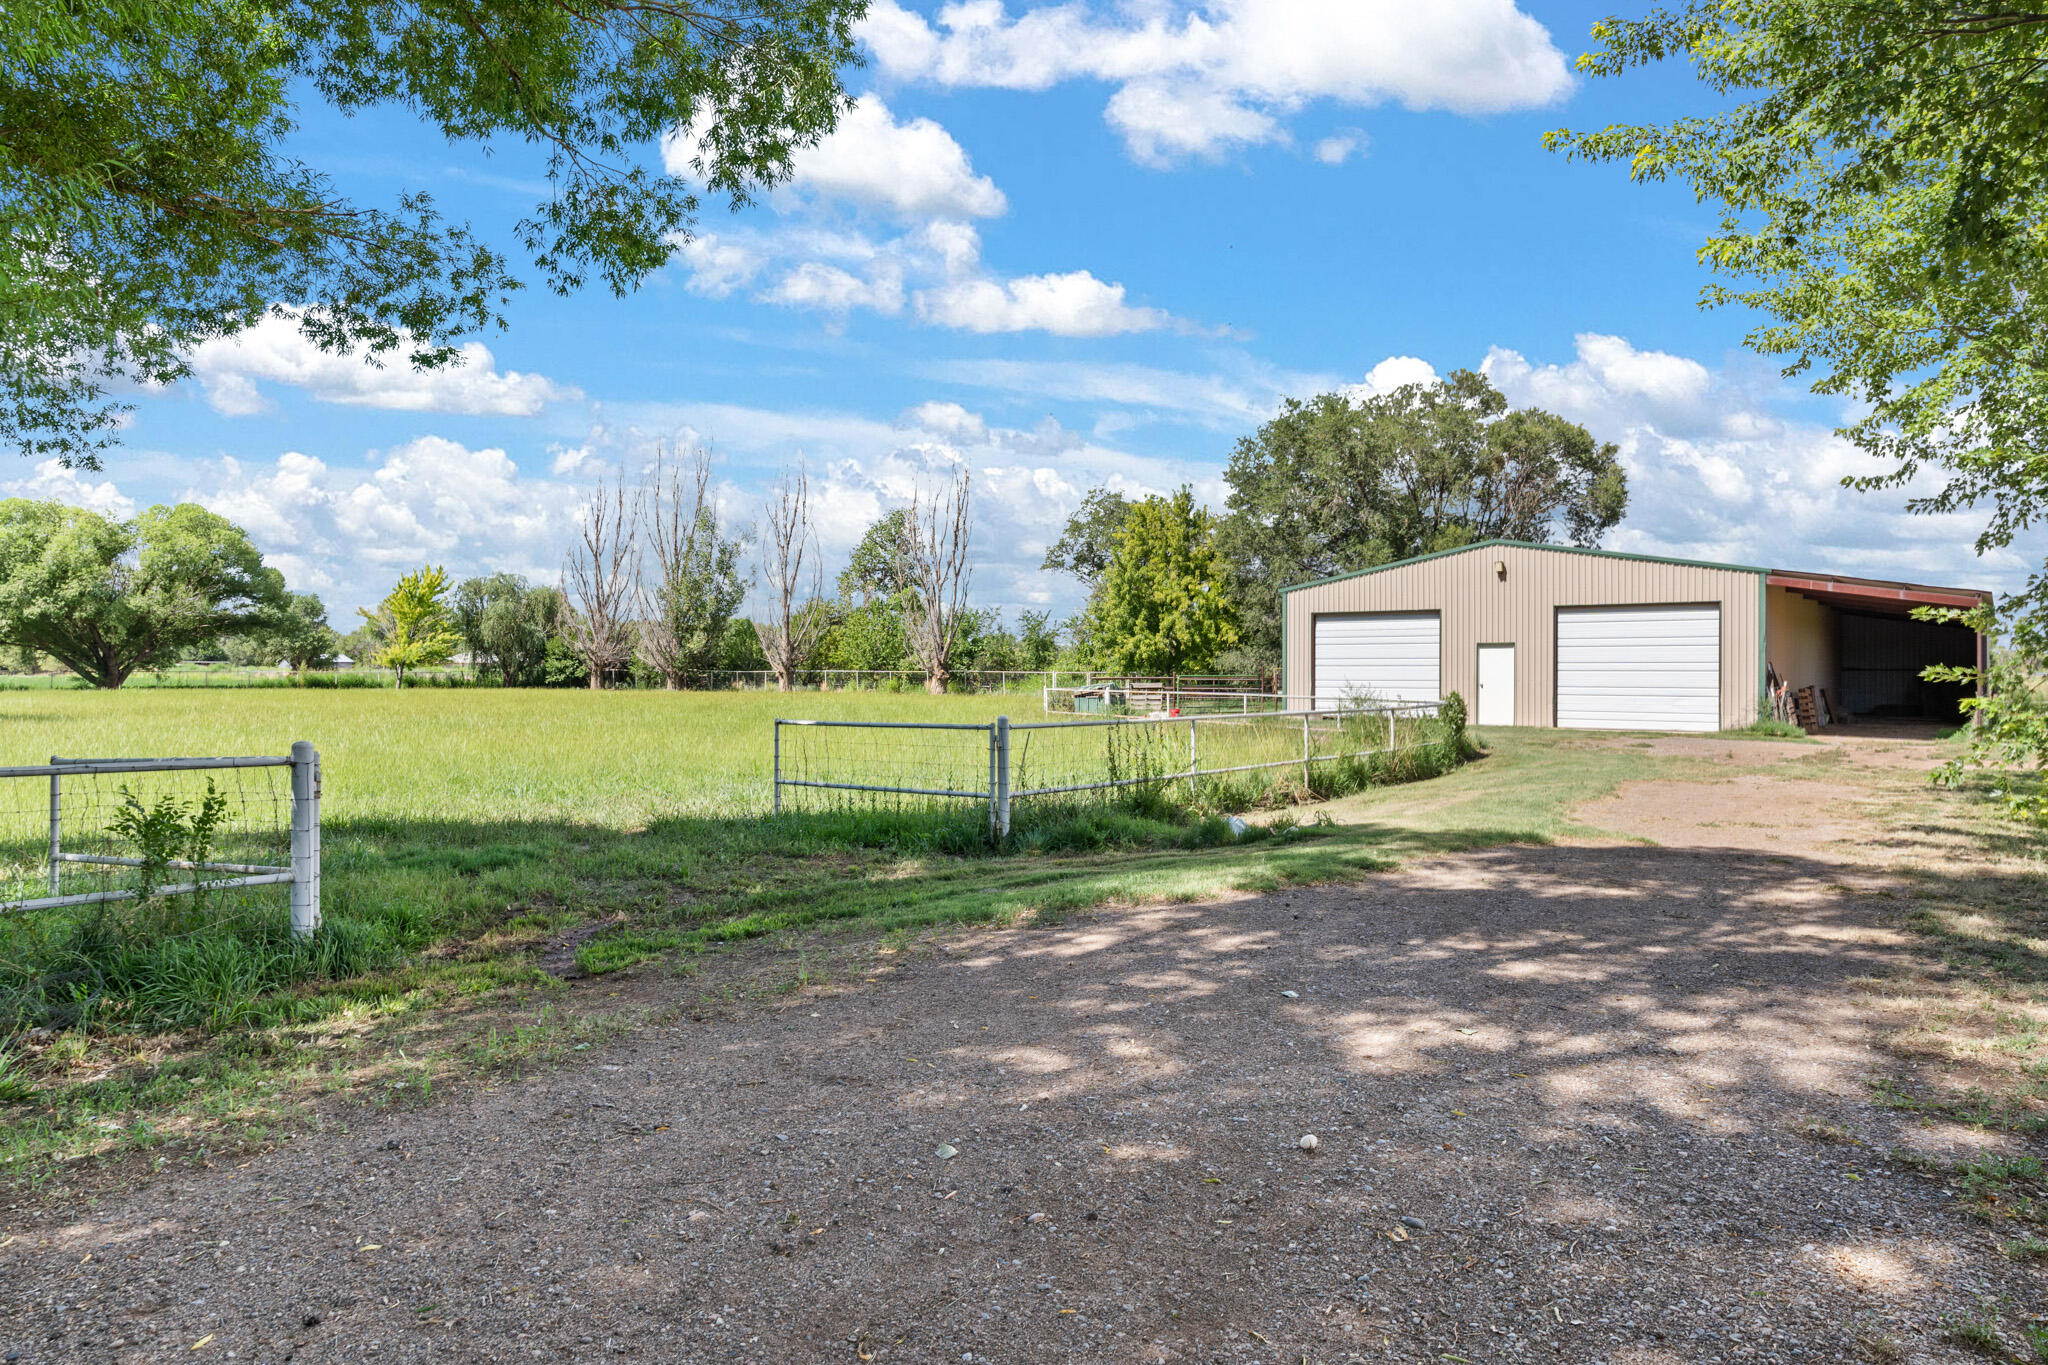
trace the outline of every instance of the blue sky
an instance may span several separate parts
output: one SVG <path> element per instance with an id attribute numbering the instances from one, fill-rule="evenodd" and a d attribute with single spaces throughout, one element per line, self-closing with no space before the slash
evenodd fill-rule
<path id="1" fill-rule="evenodd" d="M 1610 548 L 1994 587 L 2016 587 L 2037 544 L 1978 560 L 1975 517 L 1908 517 L 1902 493 L 1849 493 L 1836 483 L 1866 464 L 1829 433 L 1843 415 L 1740 349 L 1747 317 L 1699 310 L 1696 250 L 1714 215 L 1677 187 L 1632 185 L 1619 168 L 1572 165 L 1540 147 L 1545 129 L 1666 118 L 1705 98 L 1680 69 L 1589 85 L 1570 68 L 1605 6 L 1478 0 L 1136 0 L 1062 4 L 878 0 L 864 30 L 870 62 L 848 80 L 861 102 L 787 187 L 740 215 L 708 202 L 695 240 L 633 297 L 527 290 L 459 370 L 424 376 L 316 354 L 279 323 L 201 349 L 192 381 L 146 397 L 103 475 L 26 469 L 4 489 L 122 511 L 161 500 L 194 499 L 237 519 L 297 587 L 322 593 L 337 624 L 418 563 L 556 577 L 581 493 L 597 475 L 641 469 L 657 441 L 710 442 L 726 515 L 747 523 L 780 470 L 801 456 L 818 488 L 820 538 L 834 570 L 868 521 L 964 462 L 976 485 L 977 602 L 1070 611 L 1076 585 L 1036 568 L 1045 547 L 1090 487 L 1159 492 L 1186 483 L 1219 508 L 1230 448 L 1289 395 L 1381 388 L 1461 367 L 1483 368 L 1514 402 L 1557 410 L 1623 446 L 1633 503 Z M 299 151 L 365 201 L 422 189 L 503 242 L 543 188 L 525 149 L 449 149 L 394 114 L 344 121 L 309 112 Z M 647 154 L 686 169 L 693 145 L 681 136 Z"/>

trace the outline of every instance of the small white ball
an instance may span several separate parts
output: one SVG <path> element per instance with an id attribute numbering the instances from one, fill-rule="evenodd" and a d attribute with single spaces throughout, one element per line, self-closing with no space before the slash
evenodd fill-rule
<path id="1" fill-rule="evenodd" d="M 1314 1152 L 1319 1146 L 1319 1138 L 1313 1133 L 1303 1135 L 1298 1142 L 1298 1147 L 1305 1151 Z"/>

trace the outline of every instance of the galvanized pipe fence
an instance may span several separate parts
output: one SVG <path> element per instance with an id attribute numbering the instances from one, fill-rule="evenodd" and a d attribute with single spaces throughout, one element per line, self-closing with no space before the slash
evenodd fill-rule
<path id="1" fill-rule="evenodd" d="M 1354 708 L 1018 723 L 1005 716 L 985 724 L 777 719 L 774 723 L 773 810 L 782 814 L 801 791 L 986 804 L 991 833 L 1007 837 L 1015 804 L 1130 788 L 1299 768 L 1304 787 L 1310 785 L 1317 765 L 1395 753 L 1422 740 L 1421 722 L 1437 714 L 1438 702 L 1416 702 Z"/>
<path id="2" fill-rule="evenodd" d="M 0 913 L 18 913 L 274 885 L 289 885 L 290 932 L 295 939 L 309 938 L 321 925 L 321 781 L 319 753 L 310 742 L 297 741 L 287 755 L 230 757 L 81 758 L 52 755 L 49 764 L 0 767 L 0 780 L 48 780 L 47 839 L 40 880 L 48 894 L 0 898 Z M 240 772 L 267 769 L 288 769 L 288 819 L 284 831 L 284 862 L 261 862 L 209 856 L 199 860 L 110 851 L 115 823 L 108 813 L 116 808 L 91 780 L 149 774 Z M 66 892 L 66 871 L 96 871 L 104 881 L 119 870 L 160 875 L 166 871 L 197 874 L 168 884 L 140 879 L 129 885 L 103 885 L 94 890 Z M 231 841 L 276 849 L 277 840 L 243 826 L 227 831 Z M 279 804 L 279 798 L 262 793 L 241 803 L 244 809 Z M 123 783 L 120 795 L 140 812 L 148 809 Z M 72 798 L 89 794 L 83 813 Z M 7 877 L 20 889 L 21 876 Z M 20 870 L 10 857 L 8 872 Z"/>
<path id="3" fill-rule="evenodd" d="M 1146 716 L 1199 713 L 1247 715 L 1337 709 L 1334 700 L 1310 695 L 1200 686 L 1185 686 L 1150 680 L 1111 679 L 1072 685 L 1048 684 L 1041 689 L 1042 709 L 1048 714 L 1100 714 L 1139 713 Z"/>

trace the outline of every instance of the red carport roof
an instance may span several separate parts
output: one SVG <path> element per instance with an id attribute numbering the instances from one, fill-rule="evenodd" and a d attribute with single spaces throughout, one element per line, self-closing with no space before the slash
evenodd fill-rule
<path id="1" fill-rule="evenodd" d="M 1833 605 L 1903 612 L 1919 606 L 1970 608 L 1992 597 L 1988 591 L 1968 588 L 1935 586 L 1798 571 L 1772 570 L 1767 573 L 1768 585 L 1789 589 Z"/>

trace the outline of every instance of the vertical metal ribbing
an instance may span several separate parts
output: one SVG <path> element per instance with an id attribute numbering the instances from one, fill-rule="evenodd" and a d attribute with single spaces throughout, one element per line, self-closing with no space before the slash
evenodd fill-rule
<path id="1" fill-rule="evenodd" d="M 1010 810 L 1011 766 L 1010 724 L 1008 716 L 999 716 L 994 725 L 994 740 L 996 764 L 992 789 L 995 803 L 995 831 L 998 838 L 1006 838 L 1010 830 L 1011 818 Z"/>
<path id="2" fill-rule="evenodd" d="M 320 780 L 318 752 L 309 741 L 295 741 L 291 748 L 291 848 L 290 919 L 292 936 L 296 941 L 310 938 L 321 925 L 320 882 Z"/>
<path id="3" fill-rule="evenodd" d="M 780 738 L 783 721 L 778 718 L 774 723 L 774 741 L 772 805 L 773 813 L 779 815 L 782 809 L 781 784 Z"/>
<path id="4" fill-rule="evenodd" d="M 49 780 L 48 880 L 50 895 L 60 895 L 61 841 L 60 833 L 61 817 L 61 776 L 53 771 Z M 59 763 L 59 757 L 52 754 L 50 761 L 53 767 Z"/>

